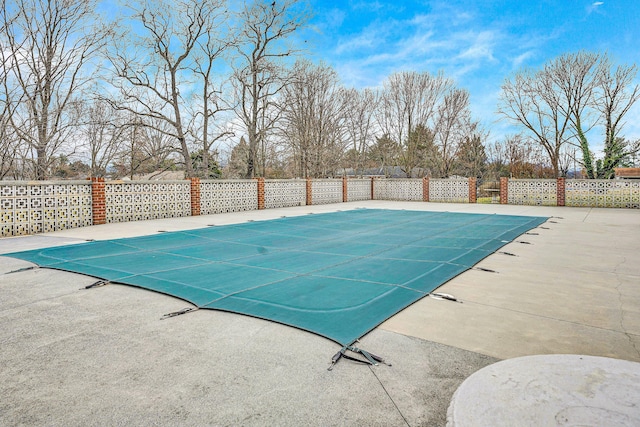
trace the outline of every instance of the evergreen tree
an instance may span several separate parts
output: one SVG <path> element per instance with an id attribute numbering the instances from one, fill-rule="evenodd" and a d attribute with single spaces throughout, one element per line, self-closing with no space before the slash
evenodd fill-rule
<path id="1" fill-rule="evenodd" d="M 249 156 L 249 147 L 245 138 L 241 136 L 240 142 L 232 149 L 225 175 L 226 178 L 237 178 L 244 177 L 246 174 Z"/>
<path id="2" fill-rule="evenodd" d="M 482 143 L 480 135 L 476 134 L 465 138 L 459 150 L 456 162 L 456 173 L 463 176 L 480 178 L 484 176 L 487 169 L 487 156 L 484 145 Z"/>

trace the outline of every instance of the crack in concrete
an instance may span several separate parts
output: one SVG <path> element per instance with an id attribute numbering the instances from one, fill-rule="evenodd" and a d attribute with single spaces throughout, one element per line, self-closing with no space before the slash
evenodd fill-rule
<path id="1" fill-rule="evenodd" d="M 613 271 L 617 281 L 617 284 L 614 288 L 618 294 L 619 308 L 619 323 L 621 331 L 627 338 L 631 346 L 635 351 L 640 360 L 640 349 L 636 343 L 632 338 L 632 334 L 627 331 L 624 324 L 625 312 L 623 307 L 624 303 L 623 299 L 623 295 L 620 289 L 623 283 L 618 272 L 619 267 L 626 263 L 627 259 L 623 257 L 622 261 L 616 265 Z"/>
<path id="2" fill-rule="evenodd" d="M 374 368 L 372 366 L 368 366 L 370 371 L 377 380 L 388 398 L 396 409 L 399 414 L 402 418 L 407 426 L 411 427 L 410 423 L 409 422 L 387 389 L 384 384 L 375 372 Z"/>
<path id="3" fill-rule="evenodd" d="M 597 329 L 609 332 L 620 333 L 619 329 L 614 329 L 583 323 L 576 321 L 561 318 L 545 315 L 539 313 L 528 311 L 515 309 L 503 306 L 486 303 L 479 302 L 468 299 L 464 299 L 464 304 L 473 304 L 512 312 L 531 316 L 575 325 L 587 328 Z M 634 335 L 640 337 L 640 335 L 634 334 L 629 332 L 628 334 L 629 336 Z"/>
<path id="4" fill-rule="evenodd" d="M 587 219 L 592 212 L 593 208 L 589 208 L 588 212 L 587 213 L 583 219 L 582 221 L 583 223 L 586 222 Z"/>

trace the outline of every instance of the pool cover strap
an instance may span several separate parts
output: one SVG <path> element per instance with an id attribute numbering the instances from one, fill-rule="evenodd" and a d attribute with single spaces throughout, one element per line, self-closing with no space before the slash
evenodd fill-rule
<path id="1" fill-rule="evenodd" d="M 332 357 L 331 364 L 328 369 L 330 372 L 333 368 L 342 358 L 353 361 L 358 363 L 370 365 L 377 365 L 381 363 L 391 366 L 391 364 L 386 363 L 383 358 L 374 354 L 361 349 L 354 346 L 344 346 Z M 347 354 L 347 350 L 357 354 L 361 354 L 365 359 L 361 359 Z"/>
<path id="2" fill-rule="evenodd" d="M 190 307 L 174 312 L 168 313 L 162 316 L 160 320 L 164 320 L 170 318 L 182 315 L 190 312 L 195 311 L 199 308 L 196 307 Z"/>

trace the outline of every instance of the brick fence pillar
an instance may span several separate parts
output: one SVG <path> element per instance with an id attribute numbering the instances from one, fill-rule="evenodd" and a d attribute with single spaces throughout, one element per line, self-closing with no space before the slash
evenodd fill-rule
<path id="1" fill-rule="evenodd" d="M 371 200 L 375 200 L 374 193 L 374 186 L 375 178 L 373 177 L 371 177 L 371 187 L 370 185 L 371 193 Z"/>
<path id="2" fill-rule="evenodd" d="M 468 181 L 469 199 L 469 203 L 476 203 L 477 201 L 477 178 L 475 177 L 470 177 Z"/>
<path id="3" fill-rule="evenodd" d="M 260 210 L 264 210 L 266 205 L 265 204 L 265 179 L 262 177 L 258 178 L 257 179 L 257 187 L 258 205 L 258 209 Z"/>
<path id="4" fill-rule="evenodd" d="M 94 225 L 106 224 L 106 206 L 105 183 L 105 179 L 103 178 L 91 177 L 92 205 L 92 220 Z"/>
<path id="5" fill-rule="evenodd" d="M 506 177 L 501 177 L 500 180 L 500 204 L 507 204 L 508 202 L 508 178 Z"/>
<path id="6" fill-rule="evenodd" d="M 428 177 L 424 177 L 423 180 L 423 201 L 425 202 L 429 202 L 429 179 Z"/>
<path id="7" fill-rule="evenodd" d="M 566 179 L 563 177 L 559 177 L 561 178 L 557 178 L 557 206 L 565 206 L 565 197 Z"/>
<path id="8" fill-rule="evenodd" d="M 312 180 L 311 178 L 307 178 L 306 183 L 306 205 L 312 205 Z"/>
<path id="9" fill-rule="evenodd" d="M 201 211 L 201 199 L 200 178 L 195 177 L 191 177 L 190 180 L 190 190 L 191 212 L 191 216 L 196 216 L 200 215 Z"/>
<path id="10" fill-rule="evenodd" d="M 342 180 L 342 186 L 343 202 L 347 202 L 348 200 L 348 180 L 346 176 L 343 176 Z"/>

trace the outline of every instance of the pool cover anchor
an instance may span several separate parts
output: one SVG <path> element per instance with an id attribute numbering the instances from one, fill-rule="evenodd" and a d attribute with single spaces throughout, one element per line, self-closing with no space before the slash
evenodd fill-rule
<path id="1" fill-rule="evenodd" d="M 83 290 L 87 290 L 95 288 L 104 286 L 110 284 L 111 282 L 107 280 L 100 280 L 93 283 L 82 288 L 80 289 Z"/>
<path id="2" fill-rule="evenodd" d="M 188 307 L 181 310 L 174 312 L 168 313 L 164 315 L 160 318 L 160 320 L 164 320 L 170 318 L 178 316 L 185 314 L 189 312 L 198 310 L 198 307 Z"/>
<path id="3" fill-rule="evenodd" d="M 454 302 L 463 303 L 462 301 L 450 294 L 444 293 L 433 292 L 428 294 L 431 298 L 438 300 L 445 300 Z"/>
<path id="4" fill-rule="evenodd" d="M 354 346 L 344 346 L 333 356 L 331 360 L 331 364 L 327 370 L 331 371 L 341 358 L 347 359 L 357 363 L 376 366 L 380 363 L 384 364 L 388 366 L 393 366 L 386 362 L 385 362 L 383 358 L 374 354 Z M 361 359 L 350 355 L 345 352 L 350 351 L 354 353 L 360 354 L 366 359 Z"/>
<path id="5" fill-rule="evenodd" d="M 498 273 L 497 271 L 492 269 L 481 267 L 473 267 L 472 269 L 474 270 L 486 272 L 493 273 Z"/>
<path id="6" fill-rule="evenodd" d="M 6 274 L 10 274 L 28 271 L 32 270 L 37 269 L 40 267 L 38 266 L 28 266 L 30 267 L 19 268 L 19 269 L 3 273 L 6 275 Z"/>

